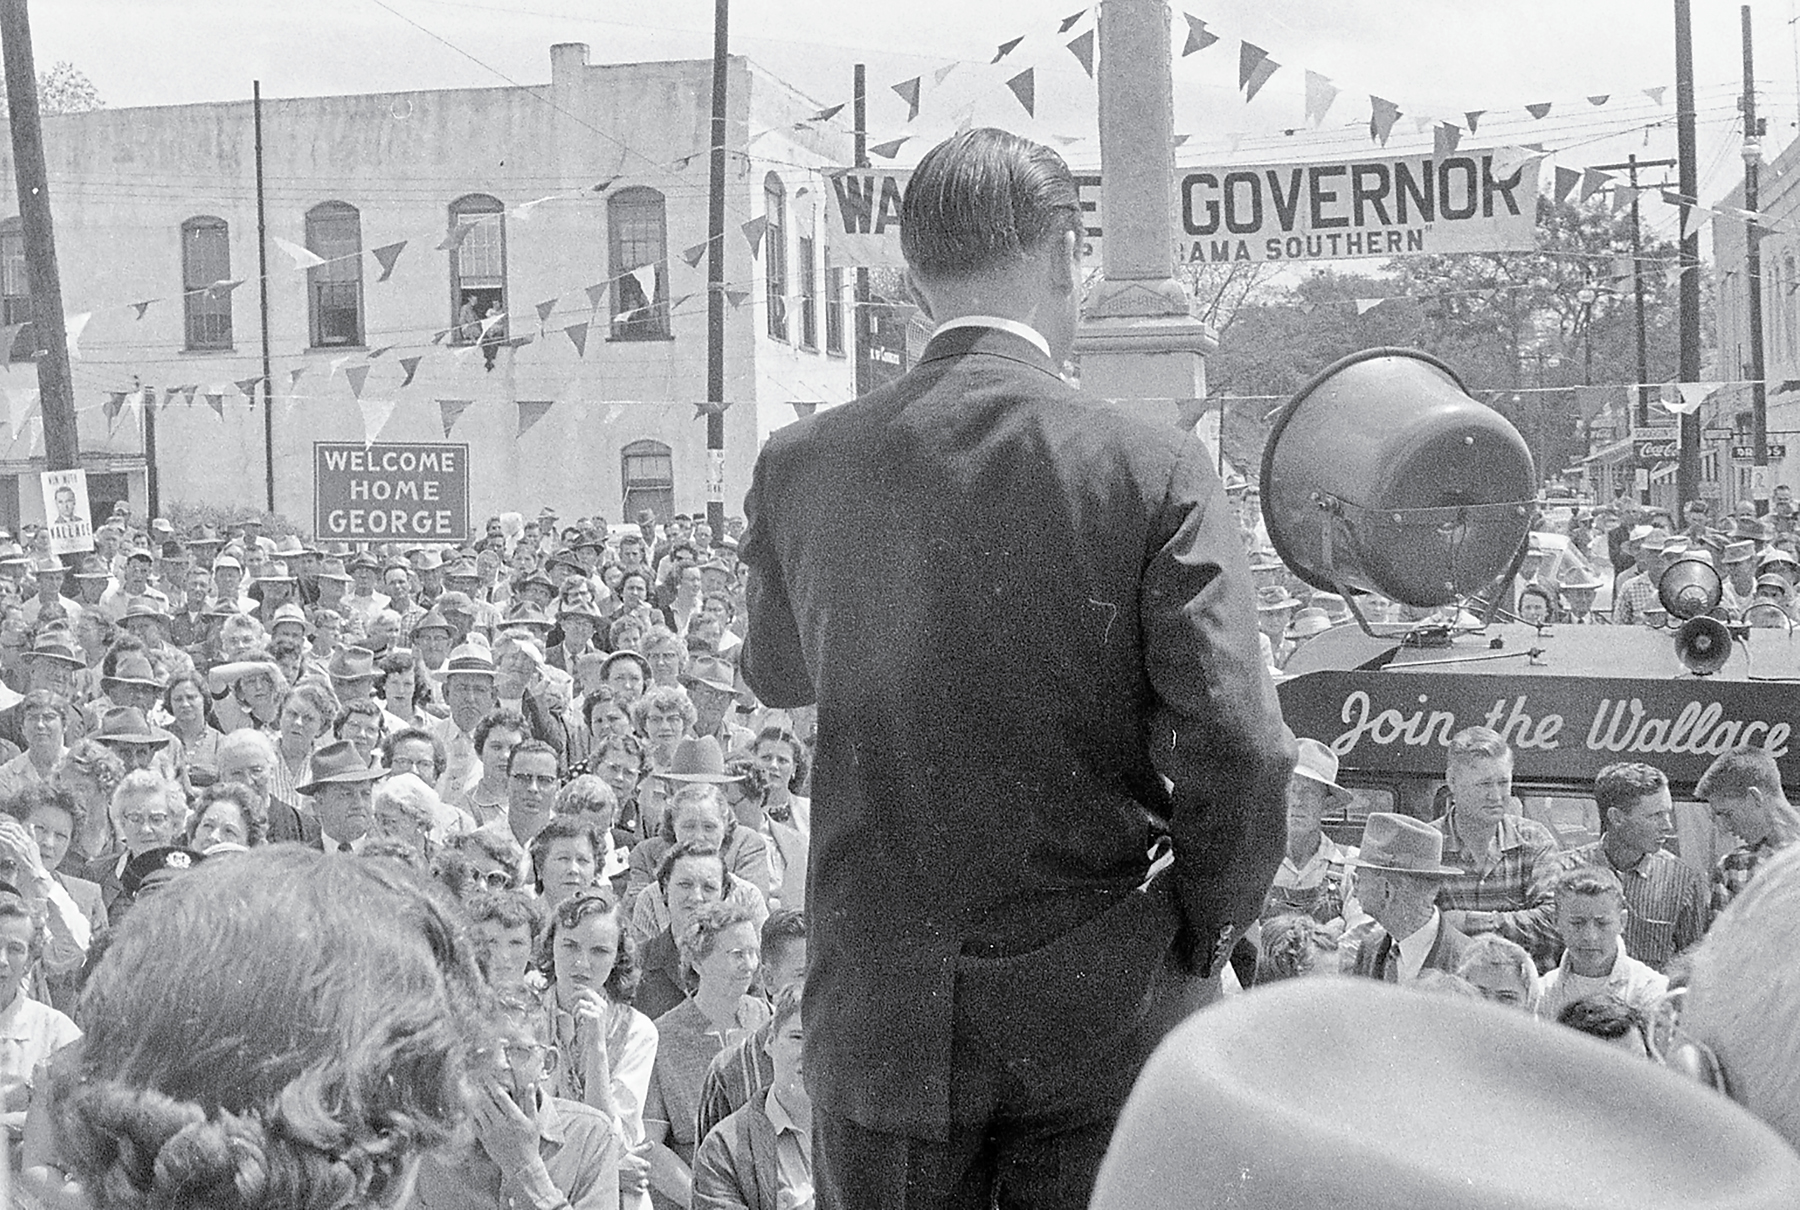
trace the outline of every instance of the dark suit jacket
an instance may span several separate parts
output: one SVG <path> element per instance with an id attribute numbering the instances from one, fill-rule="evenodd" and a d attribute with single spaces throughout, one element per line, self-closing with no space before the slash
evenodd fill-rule
<path id="1" fill-rule="evenodd" d="M 760 699 L 777 707 L 819 702 L 808 895 L 807 1067 L 816 1105 L 877 1130 L 939 1138 L 948 1129 L 952 999 L 996 995 L 1010 1019 L 995 1027 L 1022 1047 L 1104 1047 L 1109 1022 L 1136 1009 L 1174 942 L 1189 969 L 1208 974 L 1224 961 L 1234 930 L 1253 921 L 1285 842 L 1284 792 L 1294 755 L 1259 650 L 1250 580 L 1240 536 L 1204 446 L 1190 435 L 1133 418 L 1066 386 L 1034 344 L 996 329 L 964 327 L 933 338 L 913 372 L 866 397 L 783 428 L 763 448 L 746 502 L 749 628 L 738 665 Z M 1156 896 L 1137 894 L 1154 841 L 1173 837 L 1174 874 Z M 958 983 L 967 957 L 1008 958 L 982 992 Z M 1066 1054 L 1042 1049 L 1017 1059 L 1054 1068 Z M 1045 946 L 1042 961 L 1014 961 Z"/>
<path id="2" fill-rule="evenodd" d="M 1399 966 L 1398 944 L 1381 926 L 1375 925 L 1358 950 L 1351 969 L 1354 975 L 1392 982 L 1397 981 Z M 1470 938 L 1450 925 L 1440 915 L 1438 933 L 1421 969 L 1439 970 L 1451 974 L 1456 973 L 1470 944 Z"/>

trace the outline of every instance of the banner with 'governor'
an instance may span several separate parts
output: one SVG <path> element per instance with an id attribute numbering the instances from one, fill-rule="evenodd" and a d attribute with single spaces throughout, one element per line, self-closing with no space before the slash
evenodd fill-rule
<path id="1" fill-rule="evenodd" d="M 1377 154 L 1347 160 L 1177 169 L 1174 194 L 1175 259 L 1178 263 L 1299 262 L 1436 253 L 1527 251 L 1534 249 L 1539 160 L 1521 160 L 1516 151 L 1474 150 L 1444 156 Z M 846 169 L 830 173 L 827 200 L 828 245 L 837 264 L 900 267 L 901 201 L 910 172 L 899 169 Z M 1088 259 L 1097 261 L 1104 232 L 1099 175 L 1076 175 L 1086 231 Z"/>

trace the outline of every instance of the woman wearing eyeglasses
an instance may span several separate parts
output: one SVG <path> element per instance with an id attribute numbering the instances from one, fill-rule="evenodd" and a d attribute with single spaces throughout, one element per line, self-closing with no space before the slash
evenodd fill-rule
<path id="1" fill-rule="evenodd" d="M 610 1116 L 630 1151 L 620 1165 L 621 1208 L 642 1210 L 650 1204 L 645 1190 L 652 1170 L 647 1154 L 644 1109 L 658 1046 L 658 1032 L 647 1016 L 630 1006 L 638 975 L 634 949 L 624 932 L 619 903 L 602 890 L 577 893 L 557 908 L 541 944 L 538 971 L 549 983 L 543 1003 L 554 1024 L 556 1045 L 566 1060 L 558 1067 L 553 1095 L 580 1101 Z"/>
<path id="2" fill-rule="evenodd" d="M 130 905 L 120 880 L 130 859 L 174 843 L 185 823 L 185 801 L 179 788 L 152 769 L 139 769 L 126 774 L 113 794 L 112 815 L 125 846 L 121 855 L 100 857 L 90 864 L 84 877 L 100 885 L 111 923 L 118 925 Z"/>

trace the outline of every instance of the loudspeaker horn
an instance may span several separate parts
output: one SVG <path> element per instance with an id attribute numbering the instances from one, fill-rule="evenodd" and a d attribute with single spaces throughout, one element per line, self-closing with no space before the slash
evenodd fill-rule
<path id="1" fill-rule="evenodd" d="M 1683 623 L 1675 637 L 1675 649 L 1678 660 L 1695 675 L 1706 676 L 1720 670 L 1728 660 L 1732 649 L 1733 637 L 1730 628 L 1716 619 L 1708 616 L 1697 616 Z"/>
<path id="2" fill-rule="evenodd" d="M 1723 592 L 1723 583 L 1710 554 L 1703 550 L 1687 550 L 1666 568 L 1657 581 L 1658 595 L 1663 606 L 1672 617 L 1690 619 L 1709 613 L 1720 604 Z"/>
<path id="3" fill-rule="evenodd" d="M 1279 410 L 1264 452 L 1261 475 L 1262 506 L 1267 530 L 1279 556 L 1301 579 L 1319 590 L 1375 592 L 1407 605 L 1430 608 L 1474 595 L 1508 572 L 1525 543 L 1537 481 L 1530 451 L 1516 429 L 1499 413 L 1470 397 L 1455 373 L 1440 360 L 1415 350 L 1377 347 L 1345 357 L 1314 378 Z"/>

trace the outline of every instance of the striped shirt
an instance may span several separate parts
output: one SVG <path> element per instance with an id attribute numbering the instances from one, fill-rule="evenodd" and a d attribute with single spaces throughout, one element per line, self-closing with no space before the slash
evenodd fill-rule
<path id="1" fill-rule="evenodd" d="M 1698 942 L 1709 923 L 1709 894 L 1705 875 L 1664 849 L 1645 854 L 1635 865 L 1622 869 L 1615 865 L 1601 840 L 1566 851 L 1565 868 L 1589 867 L 1609 869 L 1620 878 L 1628 911 L 1623 936 L 1628 954 L 1658 971 L 1664 971 L 1670 958 Z"/>
<path id="2" fill-rule="evenodd" d="M 1452 825 L 1455 810 L 1432 823 L 1445 836 L 1442 864 L 1465 872 L 1444 878 L 1436 902 L 1441 909 L 1497 913 L 1497 933 L 1523 946 L 1544 967 L 1561 946 L 1554 925 L 1552 881 L 1562 868 L 1556 839 L 1544 825 L 1513 814 L 1504 815 L 1489 844 L 1498 846 L 1498 859 L 1489 866 L 1487 853 L 1464 851 Z"/>

